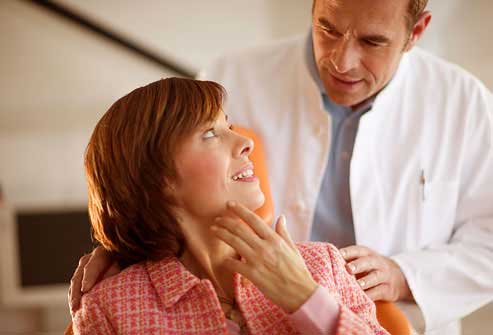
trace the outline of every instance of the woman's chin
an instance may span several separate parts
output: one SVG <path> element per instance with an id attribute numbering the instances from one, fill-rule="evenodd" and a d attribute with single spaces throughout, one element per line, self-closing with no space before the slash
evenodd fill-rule
<path id="1" fill-rule="evenodd" d="M 244 199 L 238 200 L 239 204 L 240 203 L 249 209 L 253 211 L 255 211 L 260 208 L 262 207 L 265 202 L 265 197 L 263 193 L 264 192 L 258 191 L 256 194 Z"/>

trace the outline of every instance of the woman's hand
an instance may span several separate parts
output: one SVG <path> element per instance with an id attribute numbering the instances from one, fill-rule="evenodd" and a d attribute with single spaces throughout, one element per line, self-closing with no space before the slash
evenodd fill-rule
<path id="1" fill-rule="evenodd" d="M 267 297 L 274 303 L 289 313 L 295 312 L 314 292 L 317 286 L 306 266 L 304 261 L 286 229 L 284 216 L 280 217 L 276 223 L 275 232 L 257 215 L 242 205 L 234 202 L 228 202 L 228 209 L 241 219 L 244 223 L 237 219 L 224 217 L 216 219 L 215 225 L 211 227 L 218 237 L 234 249 L 243 257 L 244 261 L 236 259 L 228 259 L 226 265 L 232 270 L 239 273 L 248 279 Z"/>

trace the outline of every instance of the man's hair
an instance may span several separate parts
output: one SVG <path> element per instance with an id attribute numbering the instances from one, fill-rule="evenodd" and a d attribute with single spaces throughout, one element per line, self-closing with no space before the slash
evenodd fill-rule
<path id="1" fill-rule="evenodd" d="M 428 4 L 428 0 L 409 0 L 408 7 L 405 18 L 406 20 L 406 25 L 409 31 L 411 31 L 414 26 L 415 25 Z M 312 13 L 313 13 L 317 0 L 313 0 L 312 9 Z"/>
<path id="2" fill-rule="evenodd" d="M 174 78 L 169 78 L 154 82 L 146 86 L 138 88 L 115 102 L 104 115 L 94 129 L 85 153 L 85 170 L 87 179 L 89 199 L 88 207 L 91 221 L 93 237 L 124 266 L 146 260 L 158 260 L 167 256 L 177 256 L 183 251 L 184 239 L 178 224 L 179 219 L 176 214 L 176 203 L 170 186 L 177 176 L 174 158 L 182 140 L 200 126 L 215 119 L 221 110 L 225 93 L 223 87 L 213 82 Z"/>
<path id="3" fill-rule="evenodd" d="M 406 16 L 406 22 L 408 30 L 411 31 L 419 19 L 421 15 L 424 11 L 428 3 L 428 0 L 409 0 L 407 13 Z"/>

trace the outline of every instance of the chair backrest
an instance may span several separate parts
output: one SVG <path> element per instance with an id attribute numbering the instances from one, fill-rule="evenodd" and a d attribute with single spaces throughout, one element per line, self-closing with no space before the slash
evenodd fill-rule
<path id="1" fill-rule="evenodd" d="M 273 219 L 274 212 L 267 170 L 267 165 L 263 143 L 259 137 L 252 131 L 248 129 L 237 126 L 234 126 L 233 129 L 242 135 L 248 137 L 254 141 L 254 149 L 249 157 L 254 164 L 254 173 L 259 179 L 261 189 L 265 197 L 265 201 L 262 207 L 256 210 L 256 213 L 266 221 L 266 222 L 271 223 Z"/>
<path id="2" fill-rule="evenodd" d="M 254 143 L 254 149 L 250 156 L 250 160 L 253 162 L 255 174 L 259 178 L 261 191 L 263 191 L 266 199 L 264 205 L 255 212 L 269 223 L 272 221 L 274 211 L 267 171 L 267 163 L 263 144 L 261 140 L 252 130 L 237 126 L 234 126 L 234 130 L 239 133 L 252 139 Z M 394 303 L 379 301 L 376 304 L 377 318 L 382 327 L 384 327 L 391 335 L 410 335 L 412 330 L 410 323 L 404 314 Z"/>

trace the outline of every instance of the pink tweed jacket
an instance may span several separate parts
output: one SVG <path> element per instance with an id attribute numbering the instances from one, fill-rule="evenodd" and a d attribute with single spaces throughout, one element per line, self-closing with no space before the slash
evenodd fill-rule
<path id="1" fill-rule="evenodd" d="M 167 258 L 157 262 L 147 262 L 134 265 L 115 276 L 103 281 L 82 298 L 82 304 L 74 319 L 74 334 L 227 334 L 226 320 L 210 280 L 202 280 L 194 276 L 175 258 Z M 335 247 L 325 243 L 303 243 L 297 245 L 314 279 L 329 290 L 341 309 L 334 334 L 388 334 L 379 324 L 376 318 L 375 306 L 360 288 L 354 277 L 348 274 L 344 266 L 344 261 Z M 239 307 L 246 321 L 248 334 L 301 334 L 290 321 L 285 312 L 269 300 L 250 282 L 239 274 L 234 275 L 234 293 Z"/>

